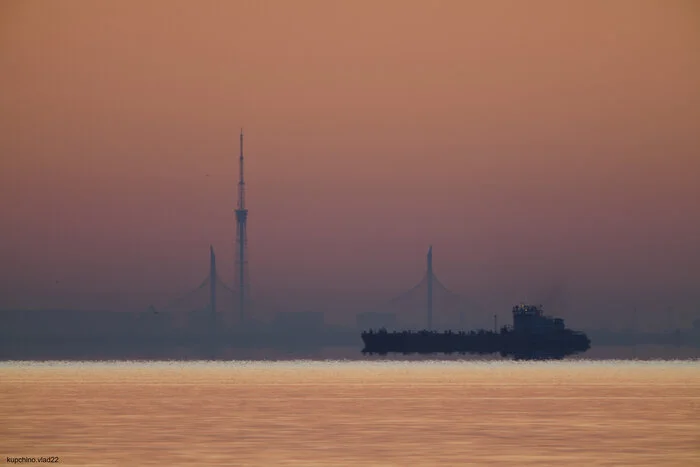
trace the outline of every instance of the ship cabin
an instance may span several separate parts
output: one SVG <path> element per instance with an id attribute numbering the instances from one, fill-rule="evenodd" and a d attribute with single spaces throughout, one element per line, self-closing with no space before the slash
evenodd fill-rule
<path id="1" fill-rule="evenodd" d="M 549 332 L 557 330 L 563 330 L 565 327 L 563 318 L 554 318 L 543 315 L 542 306 L 537 306 L 521 304 L 513 307 L 513 329 L 517 332 L 523 332 L 534 333 Z"/>

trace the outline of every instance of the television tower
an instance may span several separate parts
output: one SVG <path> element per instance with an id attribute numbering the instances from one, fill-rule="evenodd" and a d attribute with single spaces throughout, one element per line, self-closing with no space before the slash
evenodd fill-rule
<path id="1" fill-rule="evenodd" d="M 245 307 L 249 289 L 248 278 L 247 255 L 247 219 L 248 211 L 245 206 L 244 158 L 243 151 L 243 129 L 241 129 L 240 138 L 239 172 L 238 195 L 238 203 L 235 211 L 237 228 L 236 235 L 236 272 L 239 301 L 239 313 L 241 324 L 245 322 L 247 317 Z"/>
<path id="2" fill-rule="evenodd" d="M 432 245 L 431 245 L 428 252 L 427 257 L 427 318 L 428 330 L 432 330 L 433 301 L 433 279 L 432 256 Z"/>

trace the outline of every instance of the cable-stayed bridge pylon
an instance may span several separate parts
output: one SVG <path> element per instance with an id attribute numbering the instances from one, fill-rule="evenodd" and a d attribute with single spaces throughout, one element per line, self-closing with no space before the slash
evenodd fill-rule
<path id="1" fill-rule="evenodd" d="M 197 287 L 186 292 L 169 302 L 164 306 L 158 309 L 152 308 L 154 312 L 162 312 L 175 314 L 190 313 L 211 313 L 212 323 L 222 322 L 222 317 L 228 317 L 223 322 L 232 321 L 234 313 L 230 312 L 239 304 L 237 291 L 223 281 L 216 271 L 216 262 L 213 247 L 210 247 L 210 269 L 209 274 Z"/>
<path id="2" fill-rule="evenodd" d="M 211 294 L 211 289 L 212 277 L 208 275 L 200 285 L 172 300 L 160 309 L 157 311 L 170 312 L 212 311 Z M 214 279 L 216 293 L 216 312 L 220 312 L 226 309 L 225 305 L 222 301 L 231 303 L 232 299 L 225 300 L 226 295 L 234 296 L 237 293 L 217 275 Z"/>
<path id="3" fill-rule="evenodd" d="M 376 311 L 393 313 L 401 324 L 416 328 L 425 329 L 452 327 L 465 327 L 466 320 L 473 321 L 474 314 L 481 311 L 481 307 L 474 301 L 447 288 L 438 278 L 432 270 L 432 246 L 428 254 L 428 265 L 427 270 L 423 277 L 417 284 L 376 307 Z"/>

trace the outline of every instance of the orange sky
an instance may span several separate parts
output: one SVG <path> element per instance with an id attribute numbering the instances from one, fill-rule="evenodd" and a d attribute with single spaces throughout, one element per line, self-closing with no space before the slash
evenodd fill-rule
<path id="1" fill-rule="evenodd" d="M 696 1 L 346 1 L 197 1 L 5 1 L 0 6 L 0 261 L 0 307 L 31 306 L 139 307 L 162 302 L 199 283 L 207 273 L 209 243 L 215 246 L 224 278 L 232 277 L 238 130 L 245 126 L 252 291 L 261 296 L 296 289 L 322 300 L 372 291 L 390 296 L 420 280 L 428 244 L 435 245 L 435 271 L 450 288 L 481 297 L 521 299 L 560 281 L 575 289 L 643 290 L 656 295 L 692 294 L 700 282 L 700 10 Z"/>

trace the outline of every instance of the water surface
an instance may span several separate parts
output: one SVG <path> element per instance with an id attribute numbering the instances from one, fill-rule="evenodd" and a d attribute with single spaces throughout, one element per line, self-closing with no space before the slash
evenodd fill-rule
<path id="1" fill-rule="evenodd" d="M 348 465 L 568 465 L 681 466 L 700 465 L 700 366 L 698 361 L 672 362 L 572 362 L 522 363 L 491 361 L 479 362 L 325 362 L 293 361 L 286 362 L 0 363 L 0 414 L 2 418 L 1 457 L 58 456 L 62 465 L 298 465 L 309 466 Z"/>

